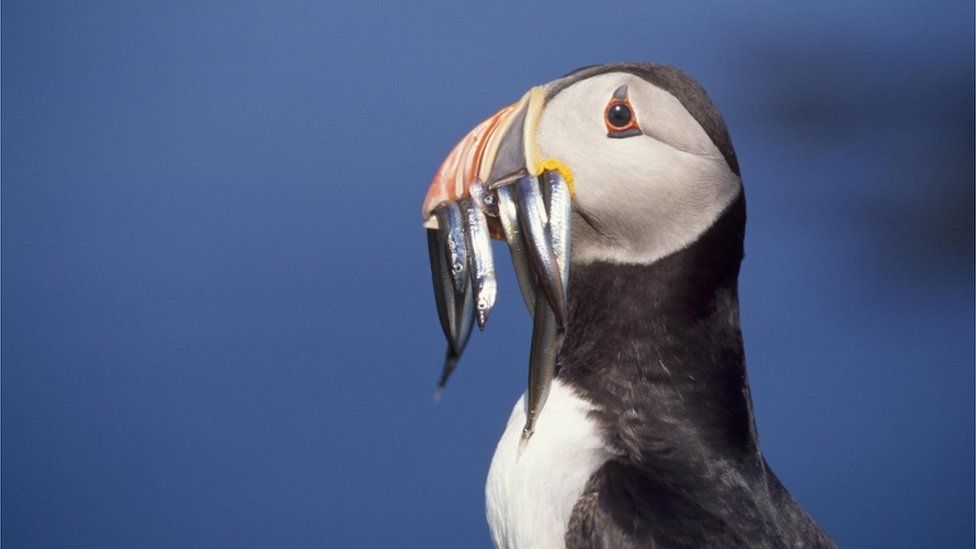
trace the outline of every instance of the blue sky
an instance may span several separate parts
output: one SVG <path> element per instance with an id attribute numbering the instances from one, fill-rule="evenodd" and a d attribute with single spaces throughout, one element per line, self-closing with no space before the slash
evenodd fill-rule
<path id="1" fill-rule="evenodd" d="M 863 2 L 856 6 L 713 2 L 693 11 L 680 3 L 450 3 L 187 2 L 166 5 L 10 2 L 2 5 L 2 538 L 11 547 L 253 546 L 488 547 L 482 487 L 495 442 L 525 381 L 529 326 L 507 261 L 501 261 L 500 298 L 486 334 L 476 334 L 442 402 L 430 399 L 443 349 L 430 286 L 419 206 L 434 171 L 455 141 L 475 124 L 528 89 L 582 65 L 622 60 L 658 61 L 679 66 L 701 80 L 727 119 L 742 167 L 750 213 L 741 283 L 746 350 L 761 440 L 770 464 L 798 500 L 845 547 L 969 546 L 974 528 L 973 207 L 973 5 L 966 2 Z"/>

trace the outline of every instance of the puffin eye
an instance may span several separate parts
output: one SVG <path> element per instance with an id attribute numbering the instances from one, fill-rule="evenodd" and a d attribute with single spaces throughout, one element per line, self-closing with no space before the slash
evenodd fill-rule
<path id="1" fill-rule="evenodd" d="M 606 121 L 608 126 L 613 129 L 619 130 L 627 128 L 633 117 L 630 107 L 625 103 L 612 103 L 606 113 Z"/>
<path id="2" fill-rule="evenodd" d="M 608 133 L 608 137 L 615 138 L 620 138 L 629 137 L 642 134 L 637 122 L 633 108 L 630 103 L 627 94 L 627 86 L 621 86 L 614 93 L 604 112 L 604 119 Z"/>

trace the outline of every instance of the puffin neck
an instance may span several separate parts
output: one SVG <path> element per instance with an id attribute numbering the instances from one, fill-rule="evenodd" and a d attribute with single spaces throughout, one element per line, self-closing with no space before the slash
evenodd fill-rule
<path id="1" fill-rule="evenodd" d="M 557 360 L 560 378 L 594 403 L 611 447 L 641 461 L 663 459 L 687 465 L 716 453 L 760 460 L 745 367 L 738 310 L 737 279 L 744 246 L 745 200 L 741 194 L 697 241 L 685 248 L 646 266 L 599 263 L 575 266 L 570 277 L 570 316 L 564 343 Z"/>

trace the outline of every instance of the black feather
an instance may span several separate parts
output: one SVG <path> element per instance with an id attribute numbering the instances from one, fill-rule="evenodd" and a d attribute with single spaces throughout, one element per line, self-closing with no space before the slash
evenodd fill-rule
<path id="1" fill-rule="evenodd" d="M 591 264 L 573 267 L 570 282 L 570 322 L 558 360 L 559 378 L 598 406 L 593 413 L 609 446 L 619 455 L 595 473 L 577 504 L 566 537 L 568 547 L 617 547 L 640 546 L 685 547 L 830 547 L 834 544 L 790 496 L 767 466 L 759 448 L 745 366 L 739 316 L 737 282 L 743 250 L 746 205 L 741 194 L 710 229 L 691 245 L 650 265 Z"/>

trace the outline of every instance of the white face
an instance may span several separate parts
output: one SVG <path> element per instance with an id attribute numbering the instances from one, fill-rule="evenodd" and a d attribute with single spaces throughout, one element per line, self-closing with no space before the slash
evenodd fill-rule
<path id="1" fill-rule="evenodd" d="M 733 173 L 722 155 L 704 130 L 674 96 L 637 76 L 623 72 L 612 72 L 581 80 L 562 90 L 545 105 L 538 125 L 537 142 L 542 158 L 554 158 L 563 162 L 572 170 L 575 182 L 572 263 L 583 264 L 602 260 L 617 263 L 642 264 L 651 263 L 692 243 L 707 230 L 741 191 L 741 179 Z M 603 113 L 622 84 L 627 86 L 629 101 L 642 134 L 630 137 L 610 138 Z"/>

